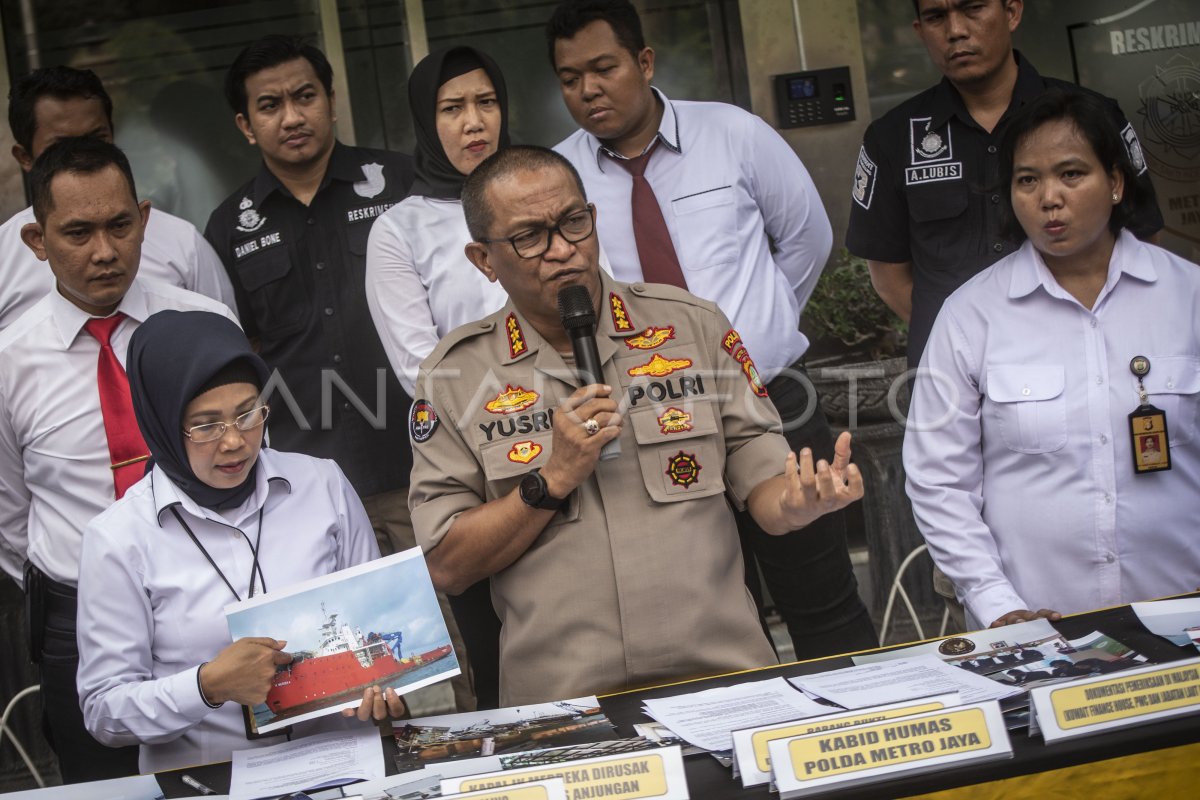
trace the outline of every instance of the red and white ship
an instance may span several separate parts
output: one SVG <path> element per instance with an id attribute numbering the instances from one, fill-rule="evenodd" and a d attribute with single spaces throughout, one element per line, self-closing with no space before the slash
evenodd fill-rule
<path id="1" fill-rule="evenodd" d="M 365 687 L 385 681 L 452 654 L 449 644 L 415 656 L 398 657 L 383 637 L 373 637 L 369 640 L 348 624 L 338 622 L 338 613 L 328 613 L 322 603 L 322 613 L 327 619 L 320 627 L 320 646 L 313 653 L 295 653 L 292 663 L 278 667 L 266 700 L 267 707 L 278 717 L 286 717 L 305 712 L 318 705 L 325 706 L 342 696 L 346 699 L 363 691 Z"/>

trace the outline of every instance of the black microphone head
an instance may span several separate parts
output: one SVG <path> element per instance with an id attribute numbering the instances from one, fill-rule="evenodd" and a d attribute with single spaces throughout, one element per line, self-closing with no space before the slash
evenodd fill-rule
<path id="1" fill-rule="evenodd" d="M 560 290 L 557 297 L 560 317 L 565 328 L 569 331 L 585 329 L 590 331 L 596 328 L 596 317 L 590 295 L 586 287 L 578 285 L 569 285 Z"/>

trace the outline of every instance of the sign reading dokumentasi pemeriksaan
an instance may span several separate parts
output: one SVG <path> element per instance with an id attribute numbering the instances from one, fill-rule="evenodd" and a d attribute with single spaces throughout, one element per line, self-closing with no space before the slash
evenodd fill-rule
<path id="1" fill-rule="evenodd" d="M 1115 728 L 1135 726 L 1174 716 L 1200 713 L 1200 657 L 1163 666 L 1145 667 L 1124 671 L 1115 676 L 1109 675 L 1083 679 L 1066 684 L 1035 688 L 1031 692 L 1031 705 L 1045 740 L 1051 742 L 1060 739 L 1097 733 Z"/>

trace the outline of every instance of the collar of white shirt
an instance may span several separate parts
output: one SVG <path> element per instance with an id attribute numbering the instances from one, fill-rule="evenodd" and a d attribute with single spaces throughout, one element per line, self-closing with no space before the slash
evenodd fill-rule
<path id="1" fill-rule="evenodd" d="M 657 98 L 662 102 L 664 110 L 656 138 L 673 151 L 682 154 L 681 141 L 679 137 L 678 119 L 675 107 L 665 94 L 655 87 L 651 87 Z M 596 152 L 598 168 L 603 172 L 607 158 L 626 160 L 624 156 L 608 148 L 590 133 L 585 133 L 591 146 Z M 643 151 L 644 153 L 655 143 L 653 138 Z"/>
<path id="2" fill-rule="evenodd" d="M 260 508 L 264 509 L 269 502 L 273 505 L 278 502 L 278 497 L 291 492 L 290 481 L 279 472 L 274 455 L 269 448 L 263 447 L 260 451 L 255 475 L 256 487 L 248 502 L 242 506 L 242 516 L 248 516 L 248 512 L 257 512 Z M 173 505 L 180 505 L 192 517 L 208 519 L 224 524 L 229 524 L 216 511 L 200 506 L 189 496 L 178 488 L 160 467 L 155 466 L 152 475 L 152 487 L 155 511 L 161 527 L 164 512 Z"/>
<path id="3" fill-rule="evenodd" d="M 69 348 L 92 315 L 73 304 L 56 289 L 50 294 L 53 299 L 52 316 L 60 336 L 63 349 Z M 136 278 L 130 285 L 117 310 L 139 324 L 143 322 L 150 314 L 145 294 Z"/>
<path id="4" fill-rule="evenodd" d="M 1018 299 L 1027 296 L 1041 286 L 1050 296 L 1062 299 L 1071 299 L 1052 275 L 1040 254 L 1027 239 L 1013 265 L 1008 295 L 1010 299 Z M 1110 260 L 1108 276 L 1105 286 L 1097 300 L 1097 308 L 1101 299 L 1112 291 L 1123 273 L 1131 278 L 1150 283 L 1156 282 L 1158 276 L 1151 260 L 1141 252 L 1144 246 L 1128 230 L 1122 230 L 1118 237 Z"/>

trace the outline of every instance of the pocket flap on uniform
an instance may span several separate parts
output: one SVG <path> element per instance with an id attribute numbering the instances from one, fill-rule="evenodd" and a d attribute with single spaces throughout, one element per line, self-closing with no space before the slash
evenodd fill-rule
<path id="1" fill-rule="evenodd" d="M 716 415 L 712 402 L 701 401 L 695 402 L 666 403 L 630 414 L 627 422 L 633 426 L 635 437 L 639 445 L 655 444 L 674 439 L 684 439 L 715 434 L 717 430 Z"/>
<path id="2" fill-rule="evenodd" d="M 1142 381 L 1149 395 L 1162 394 L 1200 394 L 1200 357 L 1184 355 L 1176 356 L 1153 356 L 1148 356 L 1152 368 Z"/>
<path id="3" fill-rule="evenodd" d="M 291 261 L 285 248 L 276 248 L 270 251 L 252 256 L 237 265 L 237 273 L 242 284 L 246 291 L 253 292 L 273 282 L 284 278 L 291 269 Z"/>
<path id="4" fill-rule="evenodd" d="M 930 186 L 922 187 L 918 190 L 910 190 L 908 206 L 912 218 L 918 222 L 928 222 L 955 218 L 964 212 L 968 203 L 968 193 L 966 187 L 939 182 Z"/>
<path id="5" fill-rule="evenodd" d="M 513 436 L 502 441 L 489 444 L 481 449 L 481 456 L 486 477 L 491 482 L 499 481 L 519 475 L 523 475 L 533 469 L 541 467 L 548 462 L 551 452 L 552 431 L 545 431 L 537 434 L 524 436 Z"/>
<path id="6" fill-rule="evenodd" d="M 989 367 L 987 371 L 987 396 L 994 402 L 1001 403 L 1046 400 L 1052 399 L 1062 394 L 1065 387 L 1065 368 L 1060 365 L 998 365 Z"/>

